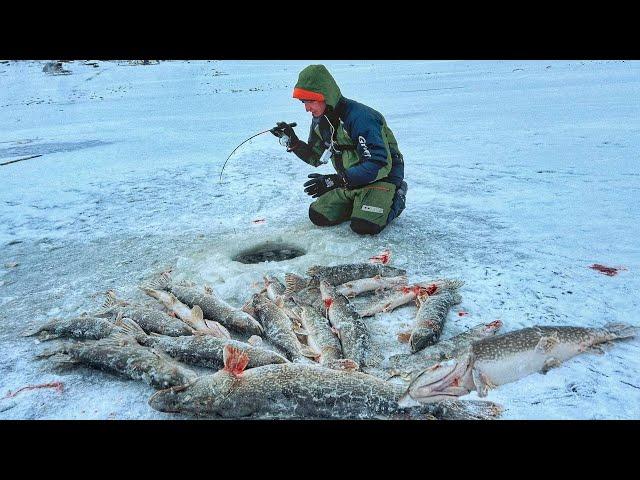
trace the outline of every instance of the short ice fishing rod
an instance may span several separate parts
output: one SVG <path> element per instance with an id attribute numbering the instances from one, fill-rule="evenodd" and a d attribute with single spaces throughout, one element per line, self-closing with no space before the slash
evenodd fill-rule
<path id="1" fill-rule="evenodd" d="M 283 127 L 277 126 L 272 128 L 258 133 L 248 138 L 236 147 L 227 158 L 224 163 L 220 173 L 220 183 L 222 179 L 222 174 L 226 165 L 226 164 L 229 159 L 238 148 L 242 145 L 255 137 L 268 132 L 276 134 L 274 133 L 279 130 L 282 131 Z M 284 141 L 284 145 L 287 145 L 289 141 L 289 137 L 282 132 L 282 135 L 280 137 L 280 142 Z M 295 122 L 287 125 L 293 128 L 297 126 Z"/>

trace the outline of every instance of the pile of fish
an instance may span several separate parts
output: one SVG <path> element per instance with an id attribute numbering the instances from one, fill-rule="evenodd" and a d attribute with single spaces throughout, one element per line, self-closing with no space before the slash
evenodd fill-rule
<path id="1" fill-rule="evenodd" d="M 600 344 L 635 335 L 635 327 L 618 324 L 595 328 L 561 327 L 532 327 L 496 336 L 503 323 L 499 321 L 477 326 L 447 340 L 440 340 L 449 310 L 462 301 L 459 291 L 464 282 L 448 278 L 409 284 L 406 271 L 388 265 L 389 253 L 368 262 L 333 266 L 313 266 L 302 276 L 289 272 L 281 282 L 276 276 L 265 275 L 263 288 L 252 294 L 243 306 L 233 307 L 218 297 L 210 287 L 175 281 L 167 271 L 140 288 L 161 304 L 154 307 L 118 299 L 113 291 L 108 291 L 103 307 L 97 312 L 69 319 L 54 319 L 23 334 L 56 342 L 37 355 L 61 365 L 82 364 L 137 380 L 141 380 L 158 390 L 148 402 L 155 410 L 215 418 L 299 418 L 490 419 L 499 416 L 502 407 L 488 401 L 458 400 L 473 390 L 486 397 L 488 389 L 535 372 L 545 372 L 569 358 Z M 372 341 L 366 318 L 412 303 L 417 307 L 411 331 L 404 334 L 409 352 L 387 358 Z M 357 308 L 352 297 L 368 294 L 368 300 Z"/>

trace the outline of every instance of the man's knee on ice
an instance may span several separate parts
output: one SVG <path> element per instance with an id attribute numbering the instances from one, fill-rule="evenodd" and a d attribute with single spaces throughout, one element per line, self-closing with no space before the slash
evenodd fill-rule
<path id="1" fill-rule="evenodd" d="M 340 221 L 331 221 L 323 215 L 315 210 L 310 206 L 309 209 L 309 217 L 312 223 L 318 226 L 332 226 L 341 223 Z"/>
<path id="2" fill-rule="evenodd" d="M 363 219 L 357 218 L 353 218 L 350 225 L 351 228 L 354 232 L 362 235 L 367 234 L 374 235 L 380 233 L 384 229 L 386 225 L 381 226 Z"/>

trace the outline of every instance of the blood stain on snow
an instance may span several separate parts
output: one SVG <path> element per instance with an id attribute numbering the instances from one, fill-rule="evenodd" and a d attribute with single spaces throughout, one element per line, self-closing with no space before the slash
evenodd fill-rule
<path id="1" fill-rule="evenodd" d="M 588 267 L 592 269 L 598 271 L 603 274 L 609 276 L 613 276 L 617 275 L 619 271 L 626 270 L 628 270 L 624 267 L 608 267 L 601 264 L 594 264 Z"/>

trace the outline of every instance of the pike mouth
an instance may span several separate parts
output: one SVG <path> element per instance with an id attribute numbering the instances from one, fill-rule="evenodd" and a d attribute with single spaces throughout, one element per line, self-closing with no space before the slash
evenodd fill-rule
<path id="1" fill-rule="evenodd" d="M 242 251 L 232 257 L 232 260 L 238 262 L 245 264 L 255 264 L 269 261 L 276 262 L 293 259 L 308 253 L 299 247 L 290 244 L 269 242 L 266 242 Z"/>
<path id="2" fill-rule="evenodd" d="M 425 370 L 415 377 L 409 386 L 405 395 L 416 401 L 423 403 L 428 403 L 441 401 L 447 399 L 451 399 L 468 394 L 470 390 L 464 386 L 464 378 L 469 372 L 469 358 L 453 359 L 440 362 Z"/>

